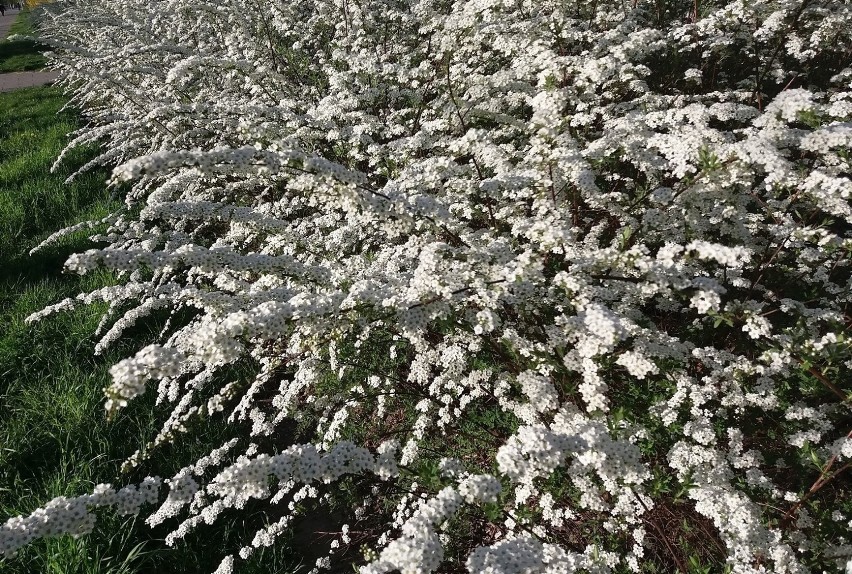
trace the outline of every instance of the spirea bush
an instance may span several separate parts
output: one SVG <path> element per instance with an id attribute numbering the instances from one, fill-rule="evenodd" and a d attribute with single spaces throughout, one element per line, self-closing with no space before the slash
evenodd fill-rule
<path id="1" fill-rule="evenodd" d="M 96 351 L 103 351 L 139 321 L 168 317 L 159 339 L 113 366 L 105 404 L 108 417 L 147 392 L 169 414 L 159 435 L 124 464 L 129 476 L 146 476 L 149 454 L 222 421 L 232 438 L 168 479 L 153 477 L 52 502 L 28 517 L 10 518 L 0 529 L 0 551 L 9 554 L 37 537 L 91 531 L 97 507 L 145 515 L 149 525 L 170 524 L 169 544 L 257 508 L 273 517 L 239 548 L 224 549 L 218 574 L 235 571 L 256 549 L 276 544 L 299 517 L 333 507 L 343 517 L 313 571 L 355 565 L 362 574 L 453 572 L 519 573 L 722 571 L 741 573 L 852 572 L 852 505 L 847 472 L 852 461 L 852 350 L 849 343 L 852 247 L 852 4 L 847 0 L 287 0 L 90 0 L 52 4 L 41 26 L 65 85 L 89 121 L 68 145 L 102 144 L 96 163 L 115 166 L 111 183 L 125 200 L 122 210 L 91 225 L 96 248 L 70 257 L 65 268 L 79 274 L 106 267 L 124 279 L 119 284 L 57 303 L 29 320 L 97 301 L 108 303 Z"/>

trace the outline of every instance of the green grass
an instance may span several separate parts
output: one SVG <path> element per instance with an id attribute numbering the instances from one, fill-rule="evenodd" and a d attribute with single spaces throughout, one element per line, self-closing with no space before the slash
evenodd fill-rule
<path id="1" fill-rule="evenodd" d="M 32 326 L 24 324 L 25 316 L 63 298 L 113 282 L 113 278 L 105 273 L 80 278 L 61 274 L 63 259 L 86 245 L 84 235 L 71 236 L 32 257 L 27 252 L 57 228 L 82 220 L 105 215 L 113 206 L 103 184 L 107 174 L 102 171 L 83 176 L 74 184 L 62 185 L 73 165 L 80 165 L 87 154 L 78 151 L 56 175 L 48 170 L 65 142 L 67 133 L 77 127 L 74 115 L 58 112 L 66 100 L 55 88 L 33 88 L 0 95 L 0 195 L 0 327 L 0 476 L 0 518 L 28 512 L 55 496 L 81 494 L 91 489 L 129 446 L 115 445 L 109 438 L 120 430 L 136 432 L 153 425 L 143 417 L 128 417 L 108 423 L 102 415 L 101 388 L 107 383 L 107 360 L 94 360 L 92 335 L 102 309 L 90 308 L 62 315 Z M 40 552 L 23 551 L 19 557 L 0 561 L 0 572 L 46 572 L 97 571 L 85 565 L 92 560 L 99 565 L 123 562 L 114 558 L 104 561 L 109 552 L 80 552 L 80 541 L 67 540 L 43 544 Z M 142 559 L 128 546 L 123 555 Z M 112 546 L 123 542 L 119 537 Z"/>
<path id="2" fill-rule="evenodd" d="M 57 258 L 64 253 L 53 250 L 32 259 L 26 253 L 43 238 L 61 227 L 86 218 L 101 217 L 110 210 L 110 201 L 102 183 L 108 175 L 104 172 L 85 174 L 73 184 L 66 186 L 61 183 L 71 172 L 70 166 L 79 165 L 84 157 L 82 152 L 73 153 L 58 174 L 50 174 L 49 169 L 66 140 L 66 134 L 77 127 L 74 117 L 68 113 L 58 114 L 65 100 L 59 90 L 54 88 L 30 88 L 0 95 L 0 132 L 5 136 L 0 142 L 0 252 L 4 266 L 14 266 L 13 273 L 4 273 L 7 281 L 19 274 L 40 276 L 50 270 L 57 272 Z"/>
<path id="3" fill-rule="evenodd" d="M 47 62 L 45 58 L 41 53 L 47 48 L 39 44 L 28 40 L 19 40 L 13 41 L 2 39 L 0 43 L 0 73 L 37 70 L 43 68 Z M 10 28 L 9 36 L 17 35 L 34 35 L 31 11 L 25 11 L 20 13 L 17 19 Z"/>
<path id="4" fill-rule="evenodd" d="M 78 127 L 76 115 L 59 111 L 66 101 L 57 87 L 38 87 L 0 95 L 0 339 L 0 521 L 30 512 L 57 496 L 76 496 L 90 492 L 96 483 L 107 482 L 118 486 L 139 481 L 147 475 L 169 476 L 226 441 L 227 424 L 207 424 L 200 436 L 156 449 L 145 467 L 125 476 L 119 471 L 122 462 L 155 436 L 167 414 L 154 409 L 154 392 L 140 398 L 108 422 L 105 416 L 103 388 L 109 384 L 108 367 L 155 338 L 162 328 L 164 317 L 154 317 L 139 324 L 103 357 L 94 357 L 95 331 L 105 307 L 97 305 L 60 313 L 28 326 L 25 317 L 66 297 L 114 283 L 117 279 L 106 271 L 80 277 L 61 273 L 68 255 L 92 247 L 85 232 L 70 235 L 30 257 L 29 250 L 54 231 L 80 221 L 100 218 L 119 206 L 105 188 L 106 169 L 86 174 L 67 185 L 63 183 L 74 169 L 93 157 L 94 149 L 72 152 L 57 174 L 48 173 L 70 132 Z M 36 541 L 11 558 L 0 558 L 0 574 L 87 573 L 112 574 L 213 572 L 227 549 L 244 544 L 266 519 L 261 512 L 201 529 L 169 550 L 161 541 L 175 525 L 174 521 L 151 531 L 140 518 L 120 517 L 104 510 L 93 534 L 77 539 L 68 536 Z M 300 559 L 282 545 L 257 552 L 240 572 L 293 572 Z"/>

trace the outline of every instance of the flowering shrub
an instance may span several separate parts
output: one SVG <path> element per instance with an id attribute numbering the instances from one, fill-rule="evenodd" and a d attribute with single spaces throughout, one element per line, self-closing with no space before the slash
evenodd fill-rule
<path id="1" fill-rule="evenodd" d="M 229 422 L 233 438 L 171 478 L 55 501 L 31 516 L 9 519 L 0 529 L 0 552 L 10 553 L 36 537 L 90 530 L 96 505 L 133 513 L 149 502 L 147 524 L 173 523 L 167 544 L 262 500 L 280 517 L 223 558 L 218 573 L 232 572 L 258 548 L 273 545 L 299 514 L 344 501 L 348 515 L 315 571 L 350 561 L 364 574 L 457 571 L 504 573 L 714 571 L 787 573 L 852 570 L 852 500 L 842 474 L 852 464 L 850 315 L 852 250 L 852 3 L 829 0 L 595 0 L 357 0 L 265 2 L 218 0 L 91 0 L 53 4 L 43 28 L 63 81 L 90 122 L 69 144 L 103 143 L 97 164 L 115 165 L 112 183 L 126 198 L 124 209 L 92 225 L 101 248 L 71 256 L 66 270 L 82 274 L 103 266 L 121 274 L 123 283 L 58 303 L 29 319 L 96 301 L 108 302 L 99 352 L 147 316 L 169 316 L 159 341 L 114 365 L 105 403 L 110 416 L 147 391 L 171 412 L 158 437 L 125 463 L 126 470 L 144 469 L 149 452 L 219 419 Z M 253 376 L 233 377 L 237 365 Z"/>

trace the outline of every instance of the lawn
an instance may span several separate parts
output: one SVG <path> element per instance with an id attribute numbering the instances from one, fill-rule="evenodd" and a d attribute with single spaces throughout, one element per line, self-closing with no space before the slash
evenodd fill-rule
<path id="1" fill-rule="evenodd" d="M 152 340 L 162 326 L 160 317 L 140 324 L 111 351 L 99 357 L 94 356 L 95 332 L 105 307 L 94 306 L 57 314 L 35 324 L 24 324 L 25 317 L 66 297 L 114 283 L 115 278 L 106 273 L 78 276 L 61 273 L 64 261 L 71 254 L 91 247 L 86 231 L 73 234 L 30 256 L 29 251 L 57 229 L 82 221 L 101 218 L 119 206 L 104 186 L 109 173 L 105 169 L 81 175 L 68 185 L 62 182 L 92 156 L 95 150 L 76 150 L 54 174 L 50 168 L 79 119 L 70 111 L 59 112 L 66 101 L 58 87 L 37 87 L 0 95 L 0 246 L 0 413 L 0 521 L 32 511 L 57 496 L 76 496 L 90 492 L 97 483 L 130 484 L 155 471 L 166 478 L 179 470 L 179 461 L 194 460 L 223 442 L 221 429 L 210 428 L 201 441 L 184 442 L 180 448 L 161 449 L 146 468 L 129 475 L 120 474 L 121 463 L 155 435 L 161 424 L 151 401 L 139 401 L 108 422 L 103 412 L 103 389 L 109 382 L 108 368 L 136 347 Z M 203 572 L 215 570 L 225 540 L 245 533 L 246 525 L 225 524 L 209 529 L 168 551 L 161 541 L 168 528 L 153 531 L 136 519 L 104 516 L 93 535 L 77 539 L 68 536 L 39 541 L 23 549 L 17 556 L 0 561 L 0 574 L 86 573 Z M 273 548 L 256 554 L 243 571 L 274 572 L 286 565 L 289 572 L 294 565 L 292 555 Z"/>
<path id="2" fill-rule="evenodd" d="M 17 40 L 13 41 L 3 39 L 0 43 L 0 73 L 23 71 L 38 70 L 44 67 L 47 59 L 40 53 L 46 48 L 30 40 Z M 18 35 L 32 35 L 34 31 L 30 11 L 24 11 L 19 14 L 18 18 L 9 31 L 9 36 Z"/>
<path id="3" fill-rule="evenodd" d="M 27 252 L 57 228 L 86 219 L 101 217 L 115 206 L 104 187 L 105 171 L 86 174 L 68 186 L 62 182 L 85 158 L 84 152 L 75 153 L 58 173 L 49 173 L 50 167 L 66 140 L 66 134 L 77 127 L 74 115 L 58 112 L 66 102 L 58 88 L 40 87 L 0 95 L 0 200 L 0 331 L 0 445 L 0 515 L 6 517 L 28 512 L 55 496 L 79 494 L 110 473 L 123 451 L 106 438 L 118 430 L 137 434 L 149 421 L 128 419 L 106 422 L 102 414 L 101 391 L 108 378 L 106 361 L 92 359 L 92 334 L 99 321 L 99 309 L 92 308 L 61 315 L 30 327 L 23 322 L 28 315 L 67 296 L 108 284 L 113 279 L 105 274 L 82 278 L 61 274 L 63 261 L 73 251 L 85 247 L 85 236 L 71 236 L 31 257 Z M 40 572 L 105 571 L 89 568 L 91 564 L 104 564 L 104 550 L 89 551 L 80 540 L 54 541 L 0 563 L 0 572 Z"/>

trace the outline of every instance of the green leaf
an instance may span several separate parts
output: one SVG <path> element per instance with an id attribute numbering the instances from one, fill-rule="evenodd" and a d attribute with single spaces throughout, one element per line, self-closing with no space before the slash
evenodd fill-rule
<path id="1" fill-rule="evenodd" d="M 494 522 L 501 520 L 503 515 L 502 512 L 502 508 L 496 503 L 488 503 L 483 506 L 483 511 L 485 516 L 489 521 Z"/>

